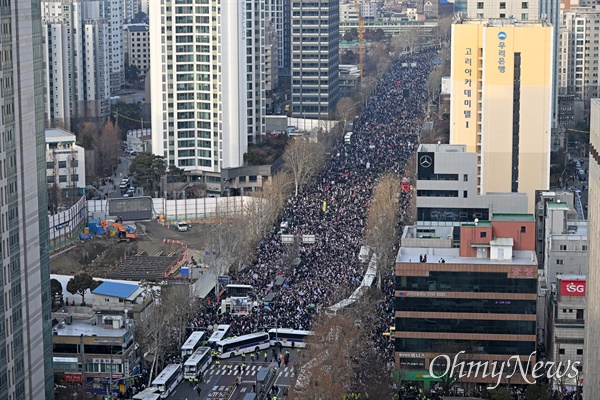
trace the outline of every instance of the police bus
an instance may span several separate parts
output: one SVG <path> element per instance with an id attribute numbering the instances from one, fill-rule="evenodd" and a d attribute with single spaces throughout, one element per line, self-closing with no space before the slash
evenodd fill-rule
<path id="1" fill-rule="evenodd" d="M 259 332 L 255 333 L 249 334 L 233 338 L 223 340 L 217 343 L 217 350 L 219 354 L 219 358 L 227 358 L 246 353 L 257 352 L 262 349 L 266 349 L 270 347 L 270 338 L 268 332 Z"/>
<path id="2" fill-rule="evenodd" d="M 227 335 L 229 331 L 230 327 L 229 325 L 218 325 L 217 329 L 215 330 L 208 340 L 208 345 L 212 347 L 216 346 L 217 342 L 218 342 L 224 339 Z"/>
<path id="3" fill-rule="evenodd" d="M 298 330 L 284 328 L 269 329 L 269 334 L 270 338 L 271 346 L 294 347 L 301 348 L 305 348 L 307 339 L 314 333 L 310 331 Z"/>
<path id="4" fill-rule="evenodd" d="M 153 387 L 149 387 L 151 388 L 147 388 L 140 392 L 135 394 L 133 397 L 134 400 L 159 400 L 161 397 L 159 390 Z"/>
<path id="5" fill-rule="evenodd" d="M 167 398 L 182 380 L 183 378 L 182 368 L 181 364 L 168 364 L 163 370 L 154 380 L 151 385 L 154 388 L 158 389 L 162 400 Z"/>
<path id="6" fill-rule="evenodd" d="M 181 348 L 181 357 L 183 358 L 191 356 L 199 347 L 203 344 L 202 341 L 205 335 L 205 331 L 194 331 L 188 338 Z"/>
<path id="7" fill-rule="evenodd" d="M 208 368 L 211 363 L 212 359 L 211 354 L 211 349 L 208 347 L 199 347 L 189 359 L 185 361 L 183 371 L 184 379 L 192 379 L 197 378 L 199 374 L 204 372 Z"/>

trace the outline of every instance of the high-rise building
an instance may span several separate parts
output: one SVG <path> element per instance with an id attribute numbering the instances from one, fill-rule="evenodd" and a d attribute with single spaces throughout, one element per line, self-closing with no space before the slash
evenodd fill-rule
<path id="1" fill-rule="evenodd" d="M 0 276 L 0 298 L 5 300 L 0 310 L 0 348 L 8 351 L 0 351 L 0 399 L 52 399 L 54 395 L 52 361 L 51 303 L 49 268 L 44 104 L 43 41 L 39 2 L 17 0 L 0 2 L 0 12 L 4 17 L 0 49 L 2 60 L 0 105 L 3 113 L 0 159 L 5 168 L 0 179 L 0 211 L 6 223 L 0 234 L 3 272 Z"/>
<path id="2" fill-rule="evenodd" d="M 153 138 L 153 153 L 164 157 L 170 165 L 175 165 L 195 175 L 206 175 L 219 180 L 221 169 L 240 167 L 249 142 L 265 132 L 265 55 L 264 0 L 253 0 L 238 2 L 223 2 L 219 7 L 218 2 L 205 0 L 202 6 L 185 5 L 170 1 L 150 3 L 150 48 L 151 64 L 156 67 L 150 67 Z"/>
<path id="3" fill-rule="evenodd" d="M 45 0 L 41 2 L 43 27 L 46 83 L 46 118 L 49 126 L 69 129 L 72 118 L 83 118 L 99 121 L 105 120 L 110 112 L 110 96 L 121 88 L 124 80 L 123 49 L 120 3 L 113 0 L 88 1 L 84 0 Z"/>
<path id="4" fill-rule="evenodd" d="M 274 59 L 277 61 L 278 74 L 283 71 L 284 65 L 284 50 L 289 50 L 290 44 L 285 45 L 286 38 L 284 35 L 284 2 L 289 0 L 265 0 L 265 16 L 268 21 L 270 21 L 270 25 L 275 34 L 275 38 L 271 42 L 273 47 L 277 53 Z M 287 39 L 288 43 L 290 39 L 288 35 Z"/>
<path id="5" fill-rule="evenodd" d="M 535 190 L 547 189 L 549 185 L 549 172 L 552 102 L 552 40 L 553 28 L 545 22 L 506 20 L 461 20 L 452 25 L 452 87 L 450 144 L 466 144 L 468 152 L 476 152 L 478 157 L 477 186 L 480 194 L 495 192 L 519 192 L 528 194 L 529 213 L 535 210 Z"/>
<path id="6" fill-rule="evenodd" d="M 124 48 L 125 64 L 129 66 L 137 66 L 140 76 L 145 76 L 150 67 L 149 38 L 149 29 L 148 24 L 141 23 L 139 24 L 124 25 Z"/>
<path id="7" fill-rule="evenodd" d="M 339 62 L 339 0 L 318 0 L 308 3 L 297 0 L 292 0 L 291 34 L 292 42 L 292 116 L 300 118 L 327 119 L 334 112 L 338 96 Z"/>
<path id="8" fill-rule="evenodd" d="M 591 99 L 590 131 L 589 184 L 588 202 L 589 206 L 588 215 L 588 238 L 589 242 L 588 253 L 588 259 L 587 288 L 584 349 L 583 400 L 595 400 L 597 395 L 600 391 L 600 334 L 600 318 L 597 313 L 600 308 L 600 173 L 600 99 Z"/>

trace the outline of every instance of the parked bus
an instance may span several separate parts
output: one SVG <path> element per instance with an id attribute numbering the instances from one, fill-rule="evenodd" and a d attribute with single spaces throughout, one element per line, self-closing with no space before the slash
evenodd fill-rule
<path id="1" fill-rule="evenodd" d="M 210 365 L 212 360 L 211 353 L 211 349 L 208 347 L 200 347 L 194 353 L 184 364 L 183 372 L 184 376 L 184 379 L 191 379 L 196 378 L 199 374 L 204 372 Z"/>
<path id="2" fill-rule="evenodd" d="M 181 348 L 181 358 L 185 358 L 190 356 L 203 344 L 202 341 L 205 335 L 205 331 L 196 331 L 191 334 Z"/>
<path id="3" fill-rule="evenodd" d="M 153 387 L 149 387 L 151 388 L 147 388 L 140 392 L 134 395 L 133 398 L 135 400 L 159 400 L 161 396 L 159 390 Z"/>
<path id="4" fill-rule="evenodd" d="M 230 327 L 229 325 L 218 325 L 217 329 L 215 330 L 211 336 L 208 341 L 208 345 L 212 347 L 215 347 L 217 343 L 225 338 L 229 331 Z"/>
<path id="5" fill-rule="evenodd" d="M 153 381 L 151 386 L 155 388 L 159 391 L 161 397 L 159 398 L 163 399 L 167 398 L 182 380 L 183 376 L 181 364 L 168 364 L 163 370 Z"/>
<path id="6" fill-rule="evenodd" d="M 271 346 L 279 345 L 283 347 L 291 347 L 306 348 L 306 341 L 309 336 L 313 335 L 313 332 L 309 331 L 288 329 L 286 328 L 279 328 L 275 329 L 269 329 L 270 342 Z"/>
<path id="7" fill-rule="evenodd" d="M 249 334 L 233 338 L 223 340 L 217 343 L 217 349 L 220 358 L 227 358 L 246 353 L 257 352 L 262 349 L 267 349 L 270 345 L 270 341 L 269 334 L 265 332 L 259 332 L 255 333 Z"/>
<path id="8" fill-rule="evenodd" d="M 251 285 L 237 284 L 228 284 L 226 287 L 228 297 L 247 297 L 248 293 L 252 292 L 253 288 Z"/>

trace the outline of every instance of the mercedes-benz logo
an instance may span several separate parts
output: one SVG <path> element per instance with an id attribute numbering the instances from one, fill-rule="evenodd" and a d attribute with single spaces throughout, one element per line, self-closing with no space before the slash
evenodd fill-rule
<path id="1" fill-rule="evenodd" d="M 429 155 L 425 155 L 420 158 L 420 165 L 425 168 L 429 168 L 432 164 L 432 159 Z"/>

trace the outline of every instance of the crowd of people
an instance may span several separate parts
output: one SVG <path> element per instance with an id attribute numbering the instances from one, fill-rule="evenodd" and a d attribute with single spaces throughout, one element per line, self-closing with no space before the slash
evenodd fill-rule
<path id="1" fill-rule="evenodd" d="M 261 328 L 276 326 L 297 329 L 310 329 L 313 315 L 323 309 L 348 296 L 361 282 L 367 266 L 359 261 L 358 255 L 365 236 L 366 217 L 377 179 L 385 173 L 394 173 L 401 181 L 405 165 L 416 149 L 419 131 L 422 124 L 426 94 L 424 86 L 438 50 L 406 56 L 394 65 L 376 86 L 363 113 L 355 124 L 351 144 L 341 143 L 335 147 L 326 166 L 300 194 L 288 200 L 283 215 L 290 222 L 289 233 L 295 235 L 315 235 L 315 244 L 301 244 L 296 250 L 290 245 L 282 243 L 280 236 L 275 231 L 259 243 L 254 263 L 232 276 L 232 282 L 252 285 L 258 299 L 262 299 L 271 289 L 272 284 L 277 277 L 284 276 L 287 282 L 270 306 L 245 315 L 219 314 L 217 310 L 219 306 L 217 297 L 209 298 L 207 311 L 193 322 L 198 326 L 227 323 L 231 325 L 231 332 L 236 335 L 254 332 Z M 384 350 L 389 361 L 393 361 L 393 343 L 381 334 L 393 324 L 393 273 L 385 276 L 383 288 L 387 298 L 377 304 L 378 312 L 372 331 L 373 340 Z M 405 193 L 401 199 L 401 218 L 409 207 L 410 195 Z M 293 269 L 289 264 L 290 256 L 302 259 L 301 263 Z"/>

